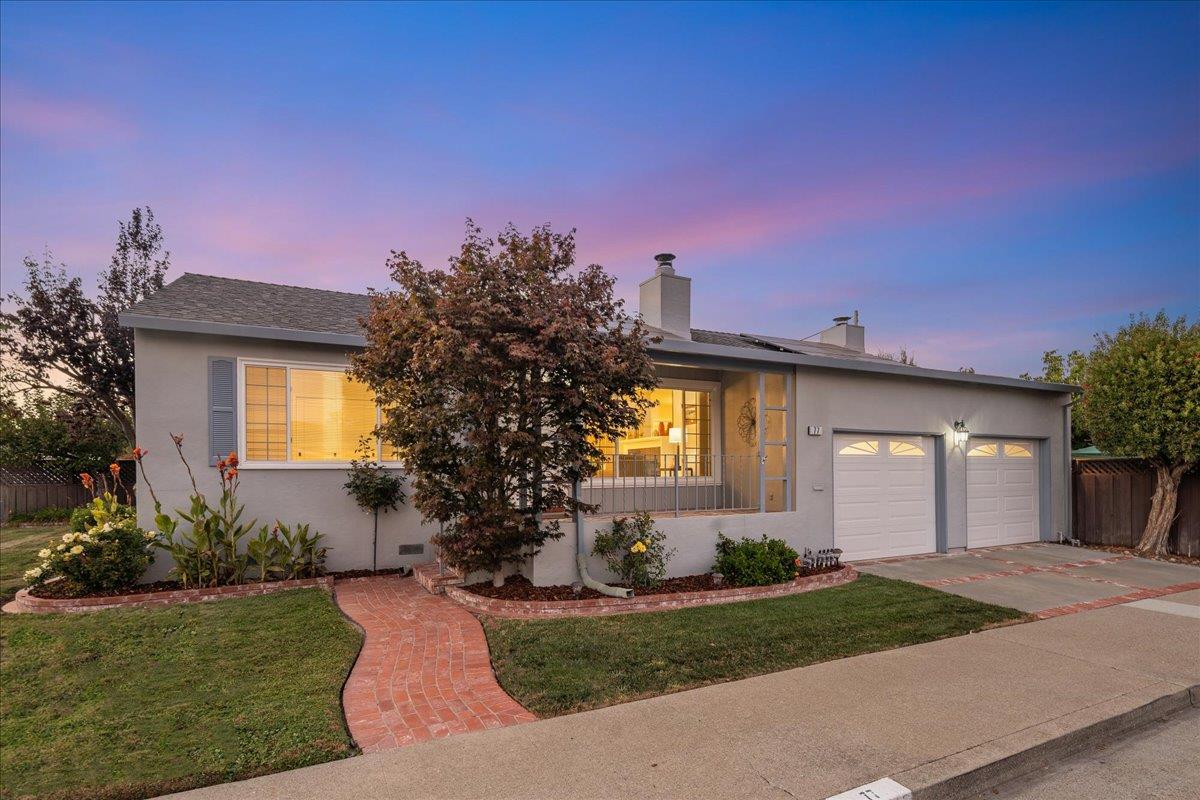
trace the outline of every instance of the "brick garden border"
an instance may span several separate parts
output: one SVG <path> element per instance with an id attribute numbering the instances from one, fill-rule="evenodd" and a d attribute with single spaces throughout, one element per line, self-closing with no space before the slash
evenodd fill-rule
<path id="1" fill-rule="evenodd" d="M 839 571 L 798 578 L 788 583 L 756 587 L 746 587 L 624 598 L 602 598 L 554 601 L 517 601 L 485 597 L 456 586 L 445 586 L 446 596 L 477 614 L 510 619 L 545 619 L 600 616 L 677 610 L 683 608 L 730 603 L 792 595 L 849 583 L 857 579 L 859 575 L 853 566 L 845 565 Z"/>
<path id="2" fill-rule="evenodd" d="M 76 613 L 118 608 L 139 608 L 212 601 L 233 598 L 249 597 L 302 588 L 320 588 L 331 592 L 334 578 L 327 576 L 321 577 L 202 588 L 136 593 L 124 595 L 72 598 L 41 598 L 31 595 L 27 588 L 18 591 L 13 601 L 4 608 L 13 613 Z"/>

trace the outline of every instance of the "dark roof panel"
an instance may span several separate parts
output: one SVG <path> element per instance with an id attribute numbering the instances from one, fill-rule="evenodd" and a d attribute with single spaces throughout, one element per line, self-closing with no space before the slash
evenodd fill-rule
<path id="1" fill-rule="evenodd" d="M 141 316 L 341 334 L 362 334 L 358 319 L 369 311 L 368 295 L 186 273 L 150 297 L 128 309 L 127 314 Z"/>

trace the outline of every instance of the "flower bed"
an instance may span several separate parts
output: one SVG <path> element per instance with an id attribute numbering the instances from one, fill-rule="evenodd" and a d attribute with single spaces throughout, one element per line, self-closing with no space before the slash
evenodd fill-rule
<path id="1" fill-rule="evenodd" d="M 473 587 L 447 586 L 446 596 L 477 613 L 495 617 L 529 619 L 577 616 L 594 616 L 672 610 L 683 608 L 791 595 L 852 582 L 859 576 L 856 570 L 847 564 L 837 569 L 797 578 L 789 582 L 767 586 L 697 590 L 683 590 L 667 593 L 641 595 L 626 599 L 603 596 L 578 599 L 522 600 L 487 596 L 471 591 Z M 689 576 L 695 578 L 712 576 Z"/>
<path id="2" fill-rule="evenodd" d="M 4 610 L 16 613 L 86 612 L 114 608 L 129 608 L 203 602 L 231 598 L 261 595 L 299 588 L 320 588 L 330 591 L 333 584 L 333 577 L 323 577 L 241 584 L 189 589 L 171 588 L 169 584 L 161 583 L 134 593 L 97 595 L 81 597 L 40 597 L 32 595 L 28 589 L 21 590 Z"/>

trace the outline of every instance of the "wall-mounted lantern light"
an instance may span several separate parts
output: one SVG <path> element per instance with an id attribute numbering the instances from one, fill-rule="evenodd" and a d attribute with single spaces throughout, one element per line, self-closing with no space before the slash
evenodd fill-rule
<path id="1" fill-rule="evenodd" d="M 681 427 L 671 426 L 668 431 L 668 440 L 670 444 L 681 445 L 683 441 L 683 430 Z"/>
<path id="2" fill-rule="evenodd" d="M 969 432 L 963 420 L 958 420 L 953 423 L 954 443 L 956 447 L 966 445 L 969 437 Z"/>

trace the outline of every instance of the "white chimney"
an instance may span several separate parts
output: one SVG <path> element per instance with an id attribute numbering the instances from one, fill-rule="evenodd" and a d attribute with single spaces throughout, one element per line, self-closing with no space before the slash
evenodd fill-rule
<path id="1" fill-rule="evenodd" d="M 834 317 L 834 325 L 820 332 L 820 342 L 835 345 L 859 352 L 865 352 L 865 328 L 859 324 L 859 317 L 857 309 L 852 317 L 844 316 Z"/>
<path id="2" fill-rule="evenodd" d="M 690 317 L 691 305 L 690 293 L 691 278 L 676 275 L 673 265 L 675 254 L 663 253 L 655 256 L 656 264 L 655 275 L 640 284 L 639 313 L 647 324 L 684 339 L 691 339 Z"/>

